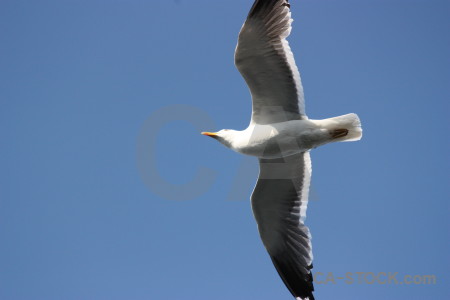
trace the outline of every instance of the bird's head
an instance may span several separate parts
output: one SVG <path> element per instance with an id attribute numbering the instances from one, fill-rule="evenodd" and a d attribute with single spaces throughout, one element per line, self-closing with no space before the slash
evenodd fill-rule
<path id="1" fill-rule="evenodd" d="M 217 132 L 203 132 L 200 134 L 211 137 L 217 140 L 223 144 L 228 147 L 231 147 L 232 143 L 235 139 L 235 137 L 238 131 L 229 129 L 223 129 Z"/>

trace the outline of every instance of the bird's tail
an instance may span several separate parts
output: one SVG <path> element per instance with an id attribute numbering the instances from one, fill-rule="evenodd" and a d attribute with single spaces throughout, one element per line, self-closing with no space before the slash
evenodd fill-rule
<path id="1" fill-rule="evenodd" d="M 324 127 L 328 129 L 333 138 L 333 141 L 356 141 L 362 139 L 362 132 L 361 123 L 359 118 L 355 113 L 348 114 L 323 120 L 324 122 Z"/>

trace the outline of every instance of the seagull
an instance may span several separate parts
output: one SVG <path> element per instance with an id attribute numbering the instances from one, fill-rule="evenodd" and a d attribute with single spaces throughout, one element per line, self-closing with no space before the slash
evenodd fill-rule
<path id="1" fill-rule="evenodd" d="M 245 80 L 250 90 L 252 99 L 252 114 L 249 126 L 244 130 L 223 129 L 217 132 L 202 132 L 202 134 L 214 138 L 225 146 L 239 153 L 257 157 L 259 161 L 259 176 L 251 198 L 251 205 L 261 239 L 280 277 L 296 300 L 313 300 L 313 277 L 311 272 L 313 258 L 310 232 L 305 222 L 312 168 L 309 151 L 319 146 L 333 142 L 359 140 L 362 136 L 361 122 L 356 114 L 349 114 L 321 120 L 310 120 L 305 113 L 303 89 L 299 72 L 287 40 L 291 30 L 292 19 L 288 0 L 256 0 L 251 8 L 247 18 L 240 31 L 235 52 L 235 65 Z"/>

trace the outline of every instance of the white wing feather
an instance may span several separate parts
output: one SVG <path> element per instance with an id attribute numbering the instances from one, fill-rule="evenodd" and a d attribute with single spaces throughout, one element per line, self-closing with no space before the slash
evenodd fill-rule
<path id="1" fill-rule="evenodd" d="M 292 20 L 288 2 L 284 0 L 256 0 L 240 32 L 235 54 L 235 64 L 249 87 L 252 97 L 252 122 L 259 124 L 268 124 L 292 120 L 307 119 L 304 106 L 304 95 L 300 75 L 293 55 L 286 37 L 290 34 Z"/>

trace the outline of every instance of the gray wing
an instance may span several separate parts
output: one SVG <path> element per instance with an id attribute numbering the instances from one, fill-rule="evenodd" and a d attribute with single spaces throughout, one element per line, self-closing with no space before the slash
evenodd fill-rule
<path id="1" fill-rule="evenodd" d="M 260 174 L 251 198 L 253 212 L 258 225 L 258 229 L 263 243 L 269 254 L 275 267 L 283 281 L 292 294 L 297 299 L 313 299 L 313 280 L 311 272 L 313 260 L 309 229 L 304 224 L 306 213 L 311 173 L 311 164 L 309 152 L 305 152 L 281 159 L 260 159 Z"/>
<path id="2" fill-rule="evenodd" d="M 236 66 L 248 85 L 252 96 L 252 121 L 258 124 L 265 124 L 281 122 L 289 120 L 306 119 L 303 90 L 300 75 L 286 37 L 290 34 L 292 21 L 291 17 L 290 6 L 287 0 L 256 0 L 253 5 L 239 35 L 238 42 L 235 53 L 235 62 Z"/>

